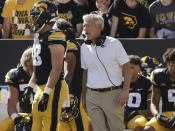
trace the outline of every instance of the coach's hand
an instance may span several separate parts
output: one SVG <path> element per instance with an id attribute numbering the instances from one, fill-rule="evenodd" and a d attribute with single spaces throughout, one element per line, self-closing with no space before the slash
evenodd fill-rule
<path id="1" fill-rule="evenodd" d="M 49 99 L 49 94 L 46 93 L 45 92 L 39 101 L 38 106 L 38 110 L 42 112 L 44 112 L 47 108 L 48 103 Z"/>
<path id="2" fill-rule="evenodd" d="M 126 104 L 128 102 L 129 96 L 129 88 L 125 88 L 127 89 L 123 88 L 121 93 L 120 94 L 119 99 L 118 100 L 121 106 L 125 106 L 123 105 Z"/>

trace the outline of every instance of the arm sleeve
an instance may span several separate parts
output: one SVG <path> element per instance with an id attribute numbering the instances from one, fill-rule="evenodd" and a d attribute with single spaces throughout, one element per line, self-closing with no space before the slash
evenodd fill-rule
<path id="1" fill-rule="evenodd" d="M 126 63 L 129 62 L 129 59 L 127 54 L 120 41 L 118 40 L 116 40 L 114 44 L 115 45 L 116 59 L 121 66 Z"/>

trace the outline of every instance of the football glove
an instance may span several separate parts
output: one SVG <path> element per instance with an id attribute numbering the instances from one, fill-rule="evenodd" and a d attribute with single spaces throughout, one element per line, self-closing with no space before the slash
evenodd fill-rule
<path id="1" fill-rule="evenodd" d="M 38 110 L 42 112 L 44 112 L 47 108 L 48 103 L 49 99 L 49 94 L 46 93 L 45 92 L 39 101 L 38 106 Z"/>
<path id="2" fill-rule="evenodd" d="M 173 118 L 172 116 L 169 120 L 168 128 L 173 129 L 175 128 L 175 115 Z"/>
<path id="3" fill-rule="evenodd" d="M 29 86 L 25 89 L 25 90 L 23 94 L 23 102 L 26 103 L 30 104 L 30 98 L 33 93 L 33 88 Z"/>
<path id="4" fill-rule="evenodd" d="M 159 123 L 160 124 L 166 128 L 169 128 L 169 122 L 170 118 L 162 114 L 158 114 L 160 113 L 156 114 L 155 116 Z"/>
<path id="5" fill-rule="evenodd" d="M 14 120 L 14 124 L 16 125 L 20 123 L 24 120 L 24 117 L 20 116 L 18 118 L 17 116 Z"/>
<path id="6" fill-rule="evenodd" d="M 133 110 L 132 108 L 132 110 L 128 108 L 129 109 L 125 109 L 124 116 L 124 122 L 126 123 L 136 116 L 137 114 L 138 116 L 138 111 L 137 110 Z"/>

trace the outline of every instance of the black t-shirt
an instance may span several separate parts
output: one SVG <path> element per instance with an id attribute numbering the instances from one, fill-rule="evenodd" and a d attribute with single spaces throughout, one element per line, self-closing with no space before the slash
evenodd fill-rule
<path id="1" fill-rule="evenodd" d="M 2 13 L 5 1 L 6 0 L 0 0 L 0 26 L 2 26 L 3 22 L 3 17 L 1 16 L 1 12 Z M 0 39 L 2 37 L 1 34 L 1 30 L 0 33 Z"/>
<path id="2" fill-rule="evenodd" d="M 22 106 L 23 104 L 22 100 L 24 91 L 27 86 L 28 88 L 28 83 L 30 79 L 30 76 L 23 70 L 22 66 L 18 66 L 17 68 L 12 69 L 6 74 L 5 78 L 5 82 L 7 85 L 15 87 L 18 90 L 19 94 L 18 100 L 19 102 L 21 112 L 20 110 L 20 112 L 26 113 L 30 113 L 31 112 L 32 102 L 29 106 L 28 104 L 28 107 L 24 107 Z"/>
<path id="3" fill-rule="evenodd" d="M 150 92 L 151 94 L 151 81 L 147 78 L 141 75 L 140 75 L 136 82 L 132 83 L 131 83 L 130 87 L 129 96 L 128 104 L 127 102 L 126 107 L 131 108 L 129 109 L 134 109 L 143 110 L 147 109 L 147 97 Z"/>
<path id="4" fill-rule="evenodd" d="M 149 19 L 150 21 L 148 9 L 147 10 L 144 6 L 137 2 L 137 4 L 135 8 L 132 8 L 128 7 L 124 0 L 117 0 L 115 1 L 114 1 L 109 10 L 109 12 L 111 12 L 113 16 L 115 16 L 119 18 L 118 29 L 117 27 L 116 37 L 123 38 L 134 38 L 138 37 L 140 27 L 141 28 L 145 28 L 150 27 L 150 24 Z"/>
<path id="5" fill-rule="evenodd" d="M 74 29 L 76 29 L 76 25 L 82 23 L 83 23 L 83 21 L 82 17 L 86 12 L 85 8 L 78 3 L 73 0 L 69 1 L 71 2 L 65 3 L 66 4 L 60 3 L 58 1 L 57 5 L 58 9 L 58 14 L 59 18 L 62 18 L 71 23 Z"/>
<path id="6" fill-rule="evenodd" d="M 162 68 L 160 69 L 156 69 L 152 72 L 151 77 L 152 82 L 155 86 L 155 87 L 160 89 L 160 93 L 162 98 L 162 110 L 163 112 L 168 111 L 175 111 L 174 101 L 175 97 L 175 81 L 171 81 L 169 78 L 168 72 L 168 68 Z"/>
<path id="7" fill-rule="evenodd" d="M 39 85 L 46 84 L 52 68 L 51 61 L 51 56 L 50 49 L 48 47 L 49 45 L 60 44 L 64 46 L 64 47 L 66 51 L 66 38 L 64 33 L 63 33 L 59 30 L 52 30 L 47 32 L 46 32 L 43 34 L 39 34 L 39 36 L 35 38 L 34 37 L 33 52 L 33 61 L 35 77 L 36 83 Z M 63 77 L 63 69 L 62 72 L 60 76 L 60 79 L 64 78 Z"/>

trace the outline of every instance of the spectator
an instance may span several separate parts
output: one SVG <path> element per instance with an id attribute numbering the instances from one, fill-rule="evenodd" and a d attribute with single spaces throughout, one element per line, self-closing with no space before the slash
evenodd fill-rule
<path id="1" fill-rule="evenodd" d="M 1 15 L 2 11 L 4 6 L 5 0 L 1 0 L 0 3 L 0 38 L 2 38 L 2 31 L 3 17 Z"/>
<path id="2" fill-rule="evenodd" d="M 145 125 L 147 122 L 147 118 L 151 116 L 151 113 L 149 109 L 150 105 L 151 91 L 151 81 L 147 78 L 143 76 L 140 72 L 141 72 L 141 62 L 142 64 L 140 57 L 136 55 L 129 55 L 131 66 L 131 70 L 133 71 L 133 75 L 131 81 L 130 89 L 129 94 L 129 99 L 126 105 L 125 116 L 125 120 L 127 128 L 127 129 L 135 131 L 141 131 L 144 129 Z"/>
<path id="3" fill-rule="evenodd" d="M 59 12 L 58 14 L 59 18 L 62 18 L 71 23 L 73 27 L 76 31 L 76 37 L 79 37 L 81 35 L 83 27 L 82 24 L 83 22 L 82 17 L 85 13 L 86 11 L 82 5 L 81 5 L 77 2 L 73 0 L 56 0 L 55 3 L 56 4 L 58 8 L 58 12 Z"/>
<path id="4" fill-rule="evenodd" d="M 99 11 L 95 11 L 91 13 L 95 13 L 103 16 L 104 21 L 104 25 L 103 34 L 110 36 L 108 35 L 110 35 L 110 31 L 112 23 L 112 14 L 108 12 L 108 10 L 111 0 L 96 0 L 96 6 L 98 10 Z"/>
<path id="5" fill-rule="evenodd" d="M 61 110 L 64 101 L 64 107 L 70 105 L 69 100 L 65 101 L 66 97 L 68 94 L 68 88 L 63 76 L 64 70 L 63 72 L 64 66 L 63 66 L 65 51 L 66 53 L 66 39 L 65 34 L 58 29 L 54 30 L 53 27 L 58 18 L 57 8 L 52 2 L 46 1 L 41 1 L 34 4 L 30 12 L 30 14 L 33 20 L 35 35 L 34 33 L 33 56 L 33 60 L 34 72 L 29 83 L 30 85 L 37 84 L 38 86 L 34 101 L 32 107 L 32 114 L 33 118 L 32 131 L 56 131 L 58 124 L 60 120 Z M 30 94 L 31 87 L 27 89 L 26 94 Z"/>
<path id="6" fill-rule="evenodd" d="M 156 1 L 150 5 L 149 9 L 152 23 L 150 31 L 150 33 L 149 33 L 151 38 L 175 38 L 175 19 L 174 15 L 175 9 L 175 1 L 173 0 L 158 0 Z"/>
<path id="7" fill-rule="evenodd" d="M 32 37 L 32 30 L 31 23 L 30 10 L 33 4 L 39 0 L 6 0 L 3 10 L 2 15 L 3 19 L 4 18 L 3 22 L 2 31 L 2 37 L 5 38 L 21 39 L 30 38 Z"/>
<path id="8" fill-rule="evenodd" d="M 150 108 L 152 113 L 154 116 L 146 125 L 146 126 L 144 129 L 144 131 L 174 131 L 174 130 L 170 125 L 169 127 L 168 123 L 174 125 L 175 125 L 173 120 L 172 122 L 170 119 L 175 120 L 175 119 L 170 118 L 174 116 L 175 107 L 174 104 L 175 100 L 174 96 L 175 90 L 174 86 L 175 84 L 175 48 L 168 48 L 164 53 L 162 56 L 163 57 L 163 61 L 167 64 L 167 67 L 166 68 L 162 68 L 156 69 L 152 72 L 151 77 L 153 89 L 152 92 L 151 104 Z M 160 98 L 162 98 L 162 109 L 159 108 Z M 160 111 L 161 109 L 162 111 L 162 112 Z"/>
<path id="9" fill-rule="evenodd" d="M 147 9 L 142 5 L 135 0 L 118 0 L 114 1 L 110 8 L 110 12 L 112 13 L 112 25 L 110 33 L 110 36 L 114 37 L 125 38 L 144 38 L 146 34 L 146 31 L 149 26 L 149 13 Z"/>
<path id="10" fill-rule="evenodd" d="M 103 30 L 104 22 L 103 17 L 99 15 L 95 14 L 91 14 L 83 16 L 83 21 L 84 19 L 83 25 L 86 37 L 85 42 L 81 47 L 81 66 L 83 69 L 83 73 L 82 96 L 82 101 L 84 109 L 86 110 L 91 120 L 94 131 L 124 131 L 124 104 L 128 101 L 129 93 L 129 89 L 131 76 L 129 59 L 124 49 L 121 44 L 117 39 L 102 35 L 101 32 Z M 122 70 L 124 73 L 124 83 L 122 86 Z M 123 85 L 123 90 L 122 88 Z"/>
<path id="11" fill-rule="evenodd" d="M 6 119 L 0 123 L 0 127 L 1 131 L 14 131 L 14 126 L 19 123 L 23 120 L 21 116 L 20 117 L 20 113 L 31 113 L 32 106 L 32 102 L 34 101 L 23 101 L 23 95 L 25 90 L 28 86 L 28 83 L 33 72 L 32 55 L 32 48 L 27 48 L 23 53 L 20 60 L 20 64 L 16 67 L 18 68 L 11 69 L 7 74 L 5 78 L 5 81 L 8 86 L 9 90 L 8 102 L 8 106 L 7 111 L 8 109 L 9 118 Z M 19 113 L 17 109 L 17 104 L 19 101 Z M 30 96 L 31 100 L 33 100 L 32 96 L 31 98 Z M 32 92 L 33 94 L 33 89 Z"/>

